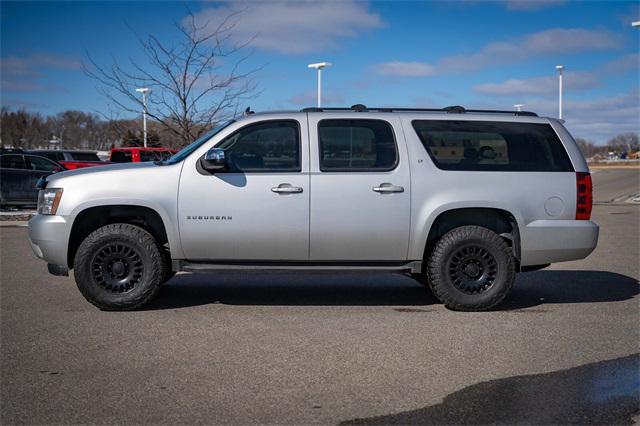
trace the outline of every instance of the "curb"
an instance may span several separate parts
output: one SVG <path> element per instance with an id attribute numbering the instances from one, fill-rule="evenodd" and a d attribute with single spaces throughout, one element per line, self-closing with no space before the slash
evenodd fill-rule
<path id="1" fill-rule="evenodd" d="M 27 227 L 28 225 L 27 221 L 15 220 L 0 220 L 0 228 L 5 227 Z"/>

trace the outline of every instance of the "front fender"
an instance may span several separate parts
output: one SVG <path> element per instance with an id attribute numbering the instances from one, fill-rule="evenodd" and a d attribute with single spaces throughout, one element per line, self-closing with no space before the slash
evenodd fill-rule
<path id="1" fill-rule="evenodd" d="M 157 212 L 161 219 L 166 233 L 171 252 L 172 258 L 184 258 L 178 230 L 175 226 L 176 222 L 165 208 L 161 204 L 145 199 L 119 198 L 99 198 L 82 202 L 74 207 L 66 219 L 71 223 L 70 230 L 76 218 L 81 212 L 93 207 L 105 207 L 119 205 L 146 207 Z"/>

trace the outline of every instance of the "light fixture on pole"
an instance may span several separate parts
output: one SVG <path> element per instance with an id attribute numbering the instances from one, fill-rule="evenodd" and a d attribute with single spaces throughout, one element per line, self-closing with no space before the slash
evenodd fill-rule
<path id="1" fill-rule="evenodd" d="M 513 106 L 515 107 L 518 112 L 522 111 L 522 107 L 526 105 L 522 104 L 514 104 Z"/>
<path id="2" fill-rule="evenodd" d="M 147 94 L 151 93 L 151 89 L 149 88 L 137 88 L 136 91 L 142 93 L 143 101 L 143 130 L 144 146 L 146 149 L 147 145 L 147 105 L 146 100 Z"/>
<path id="3" fill-rule="evenodd" d="M 316 63 L 310 64 L 309 63 L 308 68 L 313 68 L 317 69 L 317 105 L 319 109 L 321 106 L 321 80 L 322 70 L 323 68 L 332 66 L 332 63 L 328 62 L 322 62 L 320 63 Z"/>
<path id="4" fill-rule="evenodd" d="M 562 112 L 563 108 L 563 72 L 564 66 L 562 65 L 557 65 L 556 68 L 558 70 L 559 74 L 559 119 L 563 118 Z"/>
<path id="5" fill-rule="evenodd" d="M 632 27 L 640 27 L 640 21 L 633 21 L 632 23 Z"/>

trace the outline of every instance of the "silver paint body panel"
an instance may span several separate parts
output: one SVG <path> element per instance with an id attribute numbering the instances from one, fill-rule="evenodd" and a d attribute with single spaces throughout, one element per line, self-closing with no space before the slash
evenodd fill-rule
<path id="1" fill-rule="evenodd" d="M 588 171 L 587 165 L 572 137 L 558 120 L 547 118 L 484 114 L 346 112 L 286 112 L 250 115 L 232 124 L 206 142 L 180 163 L 160 166 L 152 163 L 120 164 L 62 172 L 49 177 L 47 187 L 65 189 L 56 216 L 35 216 L 29 223 L 29 237 L 35 254 L 49 263 L 66 266 L 68 242 L 73 222 L 79 213 L 90 207 L 109 205 L 145 206 L 156 211 L 164 223 L 172 259 L 196 262 L 253 261 L 294 262 L 405 262 L 421 261 L 430 228 L 439 215 L 451 209 L 470 207 L 498 208 L 510 212 L 517 221 L 521 243 L 521 266 L 558 262 L 586 257 L 597 245 L 598 227 L 593 221 L 575 221 L 576 173 L 443 171 L 434 165 L 411 126 L 412 120 L 484 120 L 514 122 L 550 123 L 562 141 L 576 171 Z M 245 173 L 206 175 L 195 170 L 198 159 L 233 132 L 251 123 L 276 119 L 294 119 L 300 123 L 302 171 L 293 173 Z M 319 171 L 317 121 L 327 118 L 362 118 L 386 120 L 392 125 L 398 147 L 399 163 L 394 170 L 385 172 L 329 173 Z M 382 193 L 372 190 L 385 182 L 404 188 L 403 192 Z M 282 184 L 303 188 L 300 193 L 278 193 L 270 190 Z M 219 216 L 233 219 L 210 219 Z"/>

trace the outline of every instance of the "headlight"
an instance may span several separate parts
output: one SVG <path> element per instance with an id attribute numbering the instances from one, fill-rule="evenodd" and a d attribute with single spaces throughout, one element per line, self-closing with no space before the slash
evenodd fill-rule
<path id="1" fill-rule="evenodd" d="M 55 215 L 60 202 L 63 190 L 62 188 L 49 188 L 40 190 L 38 196 L 37 210 L 39 214 L 48 215 Z"/>

